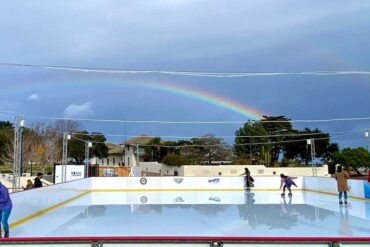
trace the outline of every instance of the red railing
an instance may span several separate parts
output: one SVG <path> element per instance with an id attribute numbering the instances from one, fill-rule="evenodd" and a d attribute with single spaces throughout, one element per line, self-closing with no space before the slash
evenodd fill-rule
<path id="1" fill-rule="evenodd" d="M 355 242 L 370 243 L 370 237 L 216 237 L 202 237 L 194 236 L 196 237 L 168 236 L 114 236 L 112 237 L 36 237 L 16 238 L 0 239 L 0 242 L 4 243 L 5 242 L 91 242 L 99 241 L 106 242 L 115 241 L 128 242 L 312 242 L 310 243 L 319 242 Z"/>

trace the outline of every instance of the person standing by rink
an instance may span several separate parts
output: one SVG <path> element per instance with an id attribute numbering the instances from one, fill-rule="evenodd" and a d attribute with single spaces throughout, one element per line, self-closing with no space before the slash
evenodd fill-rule
<path id="1" fill-rule="evenodd" d="M 0 182 L 0 237 L 2 236 L 1 231 L 1 225 L 3 226 L 4 230 L 5 233 L 4 238 L 9 238 L 9 226 L 8 221 L 12 208 L 12 202 L 9 195 L 8 189 Z"/>
<path id="2" fill-rule="evenodd" d="M 337 183 L 337 187 L 339 194 L 339 204 L 343 204 L 342 198 L 342 194 L 344 194 L 344 203 L 347 204 L 347 200 L 348 196 L 347 193 L 349 190 L 348 184 L 347 180 L 349 179 L 349 175 L 344 171 L 342 170 L 342 166 L 339 165 L 335 174 L 334 175 L 335 180 L 336 178 Z"/>
<path id="3" fill-rule="evenodd" d="M 36 179 L 35 177 L 34 188 L 44 187 L 43 186 L 41 180 L 43 177 L 43 173 L 39 172 L 37 175 Z"/>
<path id="4" fill-rule="evenodd" d="M 254 180 L 250 174 L 250 172 L 248 168 L 245 168 L 245 173 L 241 174 L 242 175 L 240 176 L 245 175 L 245 187 L 247 191 L 250 191 L 250 187 L 251 187 L 255 186 L 253 184 Z"/>
<path id="5" fill-rule="evenodd" d="M 296 179 L 296 177 L 291 177 L 283 175 L 285 174 L 280 174 L 281 179 L 280 190 L 283 186 L 283 193 L 280 195 L 285 196 L 285 189 L 287 188 L 289 192 L 288 196 L 292 196 L 291 187 L 293 184 L 296 188 L 297 186 L 293 180 L 294 179 Z"/>

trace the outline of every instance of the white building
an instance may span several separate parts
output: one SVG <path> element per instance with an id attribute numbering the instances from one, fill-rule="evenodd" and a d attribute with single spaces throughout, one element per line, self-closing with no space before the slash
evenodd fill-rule
<path id="1" fill-rule="evenodd" d="M 90 163 L 94 165 L 105 166 L 124 166 L 135 167 L 138 165 L 137 158 L 139 158 L 139 162 L 143 162 L 146 161 L 145 151 L 142 145 L 146 145 L 152 138 L 147 136 L 139 136 L 128 140 L 120 145 L 109 143 L 106 144 L 108 148 L 108 157 L 101 159 L 97 157 L 90 158 Z"/>
<path id="2" fill-rule="evenodd" d="M 124 144 L 124 153 L 125 153 L 124 157 L 124 161 L 125 165 L 133 167 L 138 166 L 138 163 L 142 162 L 144 162 L 146 159 L 145 151 L 143 146 L 141 145 L 146 145 L 151 139 L 152 141 L 152 137 L 144 136 L 140 136 L 127 140 Z M 139 158 L 139 162 L 138 161 Z"/>
<path id="3" fill-rule="evenodd" d="M 94 165 L 105 166 L 124 166 L 124 156 L 125 152 L 123 147 L 120 145 L 109 143 L 107 143 L 108 151 L 108 157 L 100 159 L 98 157 L 94 157 L 90 159 L 90 163 Z"/>

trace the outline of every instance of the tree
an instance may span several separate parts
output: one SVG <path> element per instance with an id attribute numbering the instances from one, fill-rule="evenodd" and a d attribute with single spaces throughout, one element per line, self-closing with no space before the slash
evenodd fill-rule
<path id="1" fill-rule="evenodd" d="M 232 153 L 231 148 L 227 146 L 223 139 L 215 137 L 216 136 L 212 134 L 208 134 L 200 138 L 193 138 L 191 139 L 193 147 L 192 150 L 192 158 L 196 160 L 200 164 L 206 163 L 211 164 L 212 160 L 230 160 Z"/>
<path id="2" fill-rule="evenodd" d="M 175 154 L 170 154 L 166 156 L 162 159 L 162 162 L 167 165 L 177 166 L 188 165 L 190 164 L 190 161 L 185 157 L 181 155 Z"/>
<path id="3" fill-rule="evenodd" d="M 339 147 L 337 143 L 331 143 L 327 146 L 326 150 L 323 155 L 323 160 L 327 163 L 333 163 L 333 162 L 335 158 L 335 153 L 339 151 Z"/>
<path id="4" fill-rule="evenodd" d="M 86 131 L 81 131 L 77 133 L 74 133 L 72 138 L 68 141 L 68 148 L 67 152 L 69 157 L 73 158 L 76 163 L 78 164 L 82 164 L 85 158 L 85 143 L 86 141 L 90 141 L 90 137 L 88 132 Z"/>
<path id="5" fill-rule="evenodd" d="M 159 137 L 155 137 L 151 139 L 144 148 L 145 155 L 147 158 L 147 160 L 154 161 L 156 160 L 157 161 L 161 160 L 162 157 L 160 157 L 160 150 L 159 145 L 161 145 L 161 138 Z"/>
<path id="6" fill-rule="evenodd" d="M 313 139 L 315 146 L 315 152 L 316 158 L 318 158 L 328 162 L 331 160 L 335 151 L 338 151 L 338 145 L 334 143 L 330 144 L 329 134 L 322 131 L 318 129 L 311 130 L 310 128 L 306 128 L 303 130 L 292 130 L 292 137 L 287 137 L 287 141 L 292 140 L 292 142 L 288 142 L 283 145 L 283 151 L 285 159 L 296 159 L 305 160 L 306 166 L 311 159 L 310 147 L 307 144 L 307 139 Z"/>
<path id="7" fill-rule="evenodd" d="M 364 148 L 361 147 L 357 148 L 345 148 L 341 151 L 335 153 L 334 158 L 335 162 L 341 164 L 346 167 L 351 167 L 356 171 L 357 175 L 362 175 L 358 170 L 357 168 L 364 167 L 370 167 L 370 153 Z"/>
<path id="8" fill-rule="evenodd" d="M 93 146 L 91 152 L 92 155 L 101 159 L 102 158 L 104 158 L 108 156 L 108 148 L 106 144 L 105 145 L 106 139 L 106 137 L 101 133 L 93 132 L 91 136 L 90 135 L 90 139 L 93 143 Z"/>
<path id="9" fill-rule="evenodd" d="M 269 142 L 269 137 L 267 137 L 268 133 L 264 128 L 261 123 L 256 123 L 246 122 L 244 126 L 235 132 L 235 139 L 234 143 L 235 143 L 234 149 L 237 155 L 242 159 L 248 158 L 251 163 L 255 156 L 260 161 L 265 159 L 265 154 L 271 147 L 267 144 L 255 145 L 255 143 L 265 143 Z M 250 136 L 248 137 L 237 137 L 239 136 Z"/>
<path id="10" fill-rule="evenodd" d="M 81 131 L 72 135 L 72 139 L 68 141 L 68 156 L 74 159 L 76 163 L 81 164 L 82 164 L 85 159 L 85 143 L 89 141 L 93 142 L 93 146 L 90 152 L 92 156 L 93 155 L 99 158 L 103 158 L 108 156 L 108 148 L 105 143 L 106 139 L 104 135 L 100 133 L 92 133 L 91 135 L 86 131 Z"/>
<path id="11" fill-rule="evenodd" d="M 14 141 L 14 133 L 13 126 L 10 122 L 6 121 L 0 121 L 0 164 L 7 164 L 11 163 L 13 159 L 13 155 L 12 153 L 13 149 L 12 145 Z"/>
<path id="12" fill-rule="evenodd" d="M 270 136 L 271 135 L 273 136 L 269 138 L 271 142 L 279 142 L 277 143 L 272 144 L 271 151 L 271 156 L 270 165 L 271 165 L 275 162 L 277 162 L 282 151 L 284 146 L 284 143 L 278 143 L 284 141 L 286 141 L 288 138 L 284 135 L 291 134 L 293 130 L 292 125 L 289 121 L 291 119 L 289 119 L 285 116 L 263 116 L 263 118 L 260 123 Z"/>

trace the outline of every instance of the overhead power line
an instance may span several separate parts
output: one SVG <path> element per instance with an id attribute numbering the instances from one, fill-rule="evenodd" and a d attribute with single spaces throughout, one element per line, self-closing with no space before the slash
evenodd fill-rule
<path id="1" fill-rule="evenodd" d="M 188 71 L 162 70 L 153 70 L 131 69 L 100 68 L 82 67 L 61 66 L 49 65 L 24 64 L 20 63 L 15 63 L 1 62 L 0 66 L 22 67 L 31 68 L 45 69 L 52 70 L 58 70 L 74 72 L 96 73 L 117 74 L 160 74 L 182 76 L 203 77 L 226 78 L 250 77 L 271 76 L 303 75 L 323 76 L 340 75 L 370 75 L 370 71 L 358 70 L 344 70 L 322 71 L 307 71 L 285 72 L 222 72 Z"/>
<path id="2" fill-rule="evenodd" d="M 286 122 L 295 123 L 314 123 L 327 122 L 350 121 L 365 121 L 370 120 L 370 117 L 362 117 L 342 118 L 320 119 L 302 119 L 280 120 L 255 120 L 233 121 L 180 121 L 155 120 L 132 120 L 110 119 L 86 118 L 57 117 L 42 116 L 28 115 L 20 114 L 13 112 L 4 111 L 0 111 L 0 114 L 14 116 L 19 116 L 24 118 L 37 119 L 53 120 L 76 121 L 99 122 L 112 122 L 130 124 L 190 124 L 244 124 L 249 122 L 252 123 L 256 123 L 260 122 L 267 123 L 282 123 Z"/>
<path id="3" fill-rule="evenodd" d="M 16 116 L 18 115 L 24 118 L 38 119 L 53 120 L 77 121 L 98 122 L 111 122 L 131 124 L 244 124 L 249 122 L 278 123 L 288 122 L 293 123 L 306 123 L 327 122 L 350 121 L 365 121 L 370 120 L 370 116 L 364 117 L 341 118 L 321 119 L 302 119 L 280 120 L 249 120 L 249 119 L 241 121 L 226 121 L 228 120 L 222 121 L 178 121 L 156 120 L 132 120 L 110 119 L 86 118 L 57 117 L 41 116 L 30 115 L 20 114 L 9 112 L 4 111 L 4 112 L 0 111 L 0 113 L 8 115 L 12 115 Z"/>
<path id="4" fill-rule="evenodd" d="M 213 136 L 211 137 L 218 138 L 228 139 L 239 138 L 259 138 L 282 137 L 287 137 L 314 136 L 326 134 L 352 134 L 362 132 L 367 130 L 367 128 L 362 129 L 347 131 L 327 131 L 316 133 L 306 133 L 290 134 L 286 134 L 264 135 L 245 135 L 217 136 Z M 206 136 L 185 136 L 165 135 L 142 135 L 148 138 L 153 138 L 160 137 L 158 138 L 180 139 L 190 139 L 194 138 L 199 139 L 206 139 L 210 137 Z M 107 137 L 127 137 L 132 138 L 140 136 L 138 135 L 132 135 L 116 134 L 94 133 L 89 133 L 71 132 L 71 134 L 83 135 L 90 136 L 99 136 L 103 135 Z"/>
<path id="5" fill-rule="evenodd" d="M 177 148 L 177 149 L 181 148 L 202 147 L 215 147 L 224 146 L 226 145 L 224 144 L 204 144 L 202 145 L 198 144 L 178 145 L 174 145 L 154 144 L 142 144 L 134 143 L 130 145 L 145 147 L 151 147 L 172 148 Z M 246 146 L 267 145 L 271 145 L 287 143 L 306 142 L 306 139 L 297 139 L 295 140 L 287 140 L 271 142 L 256 142 L 248 143 L 234 144 L 231 146 Z M 319 138 L 311 138 L 316 141 L 323 140 L 327 140 L 331 138 L 332 137 L 321 137 Z M 96 144 L 106 144 L 109 142 L 90 141 L 91 143 Z M 89 140 L 85 140 L 72 136 L 72 138 L 79 141 L 84 142 L 88 141 Z M 336 137 L 341 137 L 349 134 L 344 134 L 342 135 L 334 136 Z"/>

